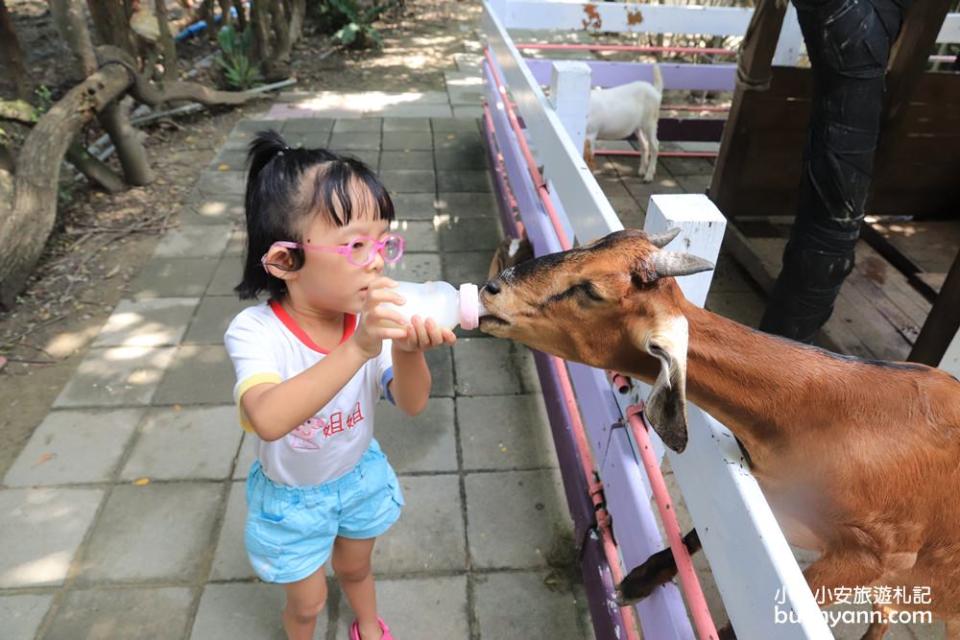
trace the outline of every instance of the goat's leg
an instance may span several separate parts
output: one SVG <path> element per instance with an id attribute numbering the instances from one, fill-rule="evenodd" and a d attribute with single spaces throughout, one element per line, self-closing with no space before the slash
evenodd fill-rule
<path id="1" fill-rule="evenodd" d="M 648 140 L 649 148 L 649 158 L 647 162 L 645 175 L 643 179 L 644 182 L 652 182 L 655 176 L 659 151 L 659 143 L 656 132 L 657 122 L 654 121 L 646 136 Z"/>
<path id="2" fill-rule="evenodd" d="M 641 565 L 631 570 L 617 588 L 617 600 L 622 605 L 631 604 L 644 598 L 651 594 L 655 588 L 673 579 L 677 573 L 677 567 L 670 548 L 666 548 L 650 557 Z M 702 549 L 697 530 L 693 529 L 683 537 L 683 543 L 691 555 Z"/>
<path id="3" fill-rule="evenodd" d="M 638 169 L 638 176 L 644 176 L 650 160 L 650 146 L 649 141 L 645 133 L 644 129 L 641 127 L 634 132 L 641 146 L 641 153 L 642 153 Z"/>
<path id="4" fill-rule="evenodd" d="M 884 575 L 885 569 L 879 552 L 863 547 L 847 547 L 827 551 L 803 572 L 811 592 L 824 594 L 821 609 L 831 606 L 835 589 L 839 587 L 870 586 Z"/>
<path id="5" fill-rule="evenodd" d="M 960 618 L 953 618 L 945 621 L 946 630 L 945 635 L 945 640 L 960 640 Z"/>

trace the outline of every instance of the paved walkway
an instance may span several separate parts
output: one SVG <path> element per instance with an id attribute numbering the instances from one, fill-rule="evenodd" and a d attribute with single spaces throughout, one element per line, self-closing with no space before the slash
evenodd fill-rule
<path id="1" fill-rule="evenodd" d="M 282 589 L 256 580 L 243 552 L 244 479 L 252 460 L 252 438 L 240 430 L 230 394 L 235 377 L 221 342 L 228 321 L 245 306 L 230 291 L 239 279 L 243 248 L 242 226 L 243 150 L 254 131 L 268 126 L 280 129 L 290 142 L 349 151 L 379 170 L 397 205 L 398 228 L 408 240 L 408 254 L 393 274 L 397 279 L 482 282 L 500 234 L 475 112 L 479 92 L 451 89 L 445 105 L 402 96 L 381 97 L 378 117 L 368 95 L 351 106 L 313 104 L 324 116 L 304 118 L 303 96 L 289 96 L 263 119 L 240 122 L 214 161 L 202 171 L 177 228 L 166 234 L 99 334 L 82 363 L 3 480 L 0 490 L 0 616 L 3 639 L 281 639 Z M 397 470 L 408 502 L 400 523 L 378 542 L 374 560 L 382 612 L 400 639 L 592 638 L 585 602 L 570 564 L 569 520 L 532 358 L 525 348 L 467 331 L 454 347 L 430 352 L 434 394 L 426 413 L 411 420 L 383 402 L 378 408 L 377 436 Z M 315 637 L 344 640 L 353 614 L 333 581 L 330 598 Z M 450 77 L 469 88 L 476 71 L 467 63 Z"/>

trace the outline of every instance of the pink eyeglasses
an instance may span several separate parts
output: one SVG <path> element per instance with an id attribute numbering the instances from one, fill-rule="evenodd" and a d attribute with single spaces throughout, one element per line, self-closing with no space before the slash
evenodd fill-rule
<path id="1" fill-rule="evenodd" d="M 364 267 L 372 263 L 375 255 L 379 253 L 387 264 L 394 264 L 402 257 L 404 248 L 404 240 L 400 235 L 390 234 L 380 240 L 367 236 L 356 236 L 344 245 L 334 246 L 322 246 L 286 241 L 278 241 L 273 243 L 270 248 L 279 247 L 327 253 L 336 253 L 344 256 L 352 266 Z M 261 263 L 266 271 L 268 266 L 283 267 L 276 264 L 266 262 L 269 251 L 261 257 Z"/>

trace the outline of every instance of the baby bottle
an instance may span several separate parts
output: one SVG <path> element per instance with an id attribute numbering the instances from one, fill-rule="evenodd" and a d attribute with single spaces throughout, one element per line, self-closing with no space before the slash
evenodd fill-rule
<path id="1" fill-rule="evenodd" d="M 441 281 L 430 281 L 422 283 L 406 282 L 401 281 L 395 289 L 406 300 L 404 305 L 383 304 L 401 315 L 408 321 L 415 315 L 425 318 L 432 318 L 439 327 L 452 330 L 458 324 L 464 329 L 473 329 L 478 328 L 480 309 L 478 285 L 468 283 L 462 284 L 458 290 L 451 284 Z"/>

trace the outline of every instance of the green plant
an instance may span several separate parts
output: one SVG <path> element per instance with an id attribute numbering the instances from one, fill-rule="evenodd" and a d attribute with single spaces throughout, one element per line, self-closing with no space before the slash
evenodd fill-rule
<path id="1" fill-rule="evenodd" d="M 382 13 L 391 7 L 395 2 L 389 2 L 382 4 L 375 3 L 369 7 L 361 8 L 356 0 L 328 0 L 329 5 L 333 11 L 339 14 L 339 21 L 342 25 L 333 37 L 345 46 L 355 48 L 367 48 L 372 42 L 374 47 L 381 48 L 383 43 L 381 35 L 372 25 Z"/>
<path id="2" fill-rule="evenodd" d="M 37 103 L 36 108 L 39 114 L 46 113 L 53 106 L 52 91 L 45 85 L 42 84 L 34 90 L 34 95 L 35 93 Z"/>
<path id="3" fill-rule="evenodd" d="M 225 26 L 218 33 L 218 40 L 221 50 L 217 60 L 223 70 L 226 81 L 229 86 L 241 90 L 247 90 L 262 80 L 258 65 L 253 62 L 250 53 L 252 49 L 252 29 L 247 29 L 241 32 L 230 26 Z"/>

